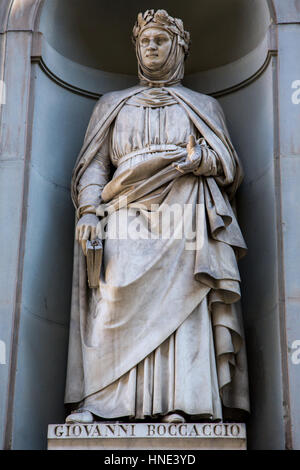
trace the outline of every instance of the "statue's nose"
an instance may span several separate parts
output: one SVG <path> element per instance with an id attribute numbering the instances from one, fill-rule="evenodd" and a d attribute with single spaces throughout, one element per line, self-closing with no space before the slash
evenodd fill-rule
<path id="1" fill-rule="evenodd" d="M 155 49 L 157 48 L 157 44 L 153 41 L 150 41 L 148 47 L 148 49 Z"/>

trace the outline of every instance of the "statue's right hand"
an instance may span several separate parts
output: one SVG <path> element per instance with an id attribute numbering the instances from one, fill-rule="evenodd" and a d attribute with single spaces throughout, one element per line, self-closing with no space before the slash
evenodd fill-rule
<path id="1" fill-rule="evenodd" d="M 97 226 L 100 219 L 94 214 L 84 214 L 79 220 L 76 227 L 76 240 L 81 244 L 84 255 L 86 255 L 86 248 L 87 240 L 94 240 L 97 236 Z"/>

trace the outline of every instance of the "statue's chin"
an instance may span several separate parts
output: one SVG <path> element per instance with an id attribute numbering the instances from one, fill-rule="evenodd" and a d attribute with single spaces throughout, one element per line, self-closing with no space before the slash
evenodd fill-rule
<path id="1" fill-rule="evenodd" d="M 161 63 L 144 61 L 144 65 L 150 70 L 154 72 L 155 72 L 161 69 L 162 65 Z"/>

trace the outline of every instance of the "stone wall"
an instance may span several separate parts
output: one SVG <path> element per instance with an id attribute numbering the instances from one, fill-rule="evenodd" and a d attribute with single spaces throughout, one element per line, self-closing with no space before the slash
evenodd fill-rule
<path id="1" fill-rule="evenodd" d="M 79 28 L 76 22 L 94 17 L 110 25 L 109 8 L 99 2 L 67 1 L 59 21 L 55 16 L 54 0 L 2 0 L 0 7 L 0 78 L 6 85 L 6 103 L 0 107 L 0 257 L 2 266 L 0 284 L 0 341 L 5 347 L 5 358 L 0 358 L 0 446 L 13 449 L 46 448 L 47 424 L 64 421 L 63 401 L 70 306 L 74 216 L 69 191 L 71 172 L 94 104 L 100 95 L 110 90 L 124 88 L 136 83 L 135 71 L 129 67 L 125 74 L 114 66 L 117 49 L 109 50 L 106 39 L 98 36 L 97 29 Z M 164 8 L 186 20 L 194 38 L 192 56 L 185 82 L 191 88 L 217 97 L 224 108 L 231 136 L 245 169 L 245 180 L 238 195 L 239 218 L 250 252 L 241 264 L 243 287 L 243 305 L 249 360 L 252 412 L 247 428 L 249 447 L 269 449 L 300 448 L 299 401 L 297 395 L 300 379 L 296 340 L 300 341 L 299 306 L 300 263 L 298 246 L 300 237 L 299 211 L 300 143 L 298 130 L 300 102 L 300 59 L 299 55 L 300 15 L 299 0 L 254 1 L 251 13 L 244 0 L 230 0 L 222 14 L 216 15 L 223 3 L 218 0 L 206 0 L 201 11 L 192 10 L 179 2 L 154 0 L 152 8 Z M 125 25 L 122 34 L 130 32 L 134 14 L 149 4 L 132 0 L 128 5 L 128 16 L 115 14 L 114 21 Z M 128 60 L 131 53 L 128 36 Z M 212 36 L 219 38 L 216 42 L 209 40 Z"/>

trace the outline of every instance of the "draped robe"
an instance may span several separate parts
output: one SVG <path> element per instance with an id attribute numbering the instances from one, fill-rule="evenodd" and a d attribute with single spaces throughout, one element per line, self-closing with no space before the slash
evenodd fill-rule
<path id="1" fill-rule="evenodd" d="M 227 131 L 222 110 L 215 99 L 176 85 L 164 89 L 184 111 L 198 133 L 217 157 L 220 171 L 212 177 L 209 173 L 199 175 L 179 173 L 173 164 L 186 160 L 186 151 L 183 147 L 147 149 L 122 158 L 111 180 L 103 188 L 98 214 L 105 210 L 109 211 L 108 225 L 108 238 L 104 243 L 104 260 L 99 290 L 91 292 L 87 286 L 85 259 L 79 245 L 75 242 L 73 285 L 67 381 L 65 403 L 82 403 L 85 408 L 104 418 L 131 416 L 138 418 L 180 410 L 188 414 L 222 419 L 222 407 L 249 411 L 247 368 L 242 319 L 239 307 L 240 279 L 237 261 L 247 250 L 231 204 L 242 177 L 241 167 Z M 138 218 L 142 225 L 147 220 L 153 203 L 158 204 L 160 211 L 172 204 L 188 204 L 193 208 L 190 223 L 195 225 L 196 249 L 186 250 L 186 239 L 151 240 L 146 247 L 143 240 L 113 240 L 109 235 L 113 225 L 113 215 Z M 72 197 L 79 216 L 78 188 L 81 178 L 104 146 L 114 122 L 125 104 L 145 91 L 147 87 L 137 87 L 104 95 L 95 106 L 73 174 Z M 133 210 L 140 207 L 138 216 Z"/>

